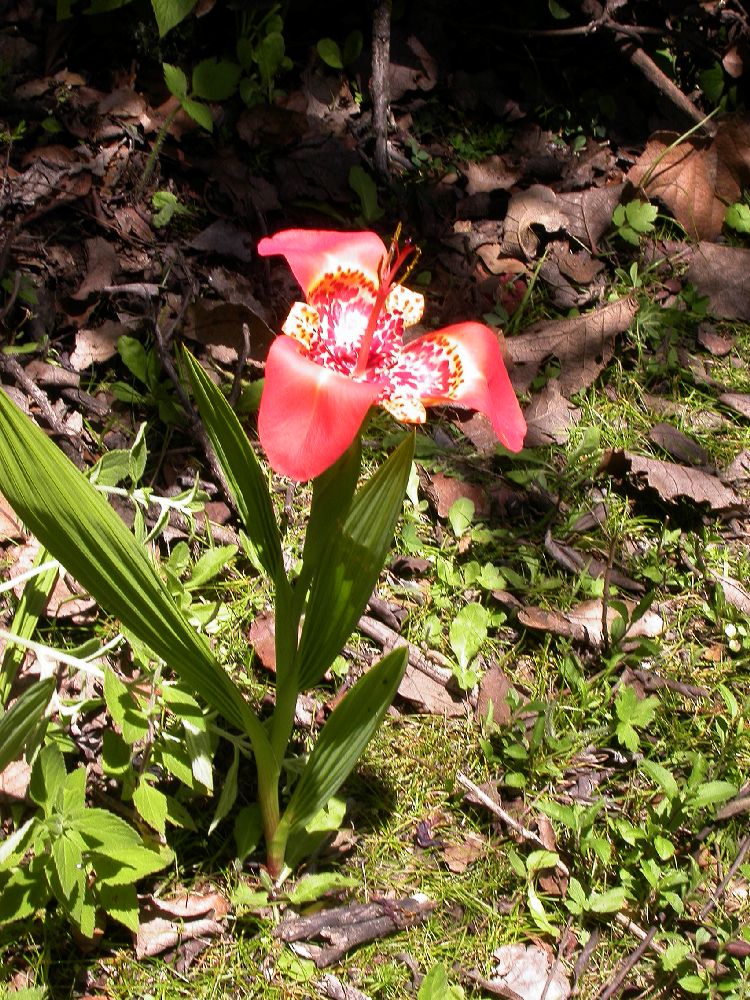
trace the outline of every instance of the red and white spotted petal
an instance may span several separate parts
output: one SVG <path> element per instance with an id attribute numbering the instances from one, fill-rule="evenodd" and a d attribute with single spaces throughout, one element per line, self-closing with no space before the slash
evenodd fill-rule
<path id="1" fill-rule="evenodd" d="M 404 328 L 414 325 L 420 321 L 424 312 L 425 300 L 422 294 L 409 289 L 402 285 L 394 285 L 387 297 L 385 307 L 387 312 L 398 312 L 403 318 Z"/>
<path id="2" fill-rule="evenodd" d="M 306 296 L 324 275 L 344 271 L 357 271 L 362 273 L 375 288 L 378 283 L 378 269 L 387 249 L 378 235 L 371 232 L 347 232 L 292 229 L 283 231 L 262 239 L 256 247 L 260 256 L 280 255 L 284 256 Z"/>
<path id="3" fill-rule="evenodd" d="M 405 389 L 407 395 L 414 391 L 426 405 L 454 404 L 481 412 L 488 416 L 501 443 L 512 452 L 521 450 L 526 432 L 526 424 L 506 370 L 497 336 L 490 328 L 476 322 L 466 322 L 450 326 L 419 338 L 404 347 L 397 372 L 390 372 L 392 381 Z M 394 384 L 394 395 L 399 392 Z"/>
<path id="4" fill-rule="evenodd" d="M 300 344 L 290 337 L 280 335 L 273 342 L 266 361 L 265 380 L 258 418 L 259 437 L 272 468 L 277 472 L 297 481 L 306 481 L 322 473 L 340 457 L 355 438 L 369 409 L 381 393 L 382 384 L 357 381 L 310 361 Z"/>
<path id="5" fill-rule="evenodd" d="M 404 423 L 423 424 L 426 420 L 426 410 L 421 401 L 416 397 L 403 395 L 392 395 L 387 398 L 379 401 L 379 405 L 392 415 L 398 421 Z"/>
<path id="6" fill-rule="evenodd" d="M 301 344 L 308 350 L 315 345 L 320 337 L 320 329 L 321 325 L 319 313 L 315 307 L 302 302 L 294 302 L 282 327 L 282 332 L 291 337 Z"/>

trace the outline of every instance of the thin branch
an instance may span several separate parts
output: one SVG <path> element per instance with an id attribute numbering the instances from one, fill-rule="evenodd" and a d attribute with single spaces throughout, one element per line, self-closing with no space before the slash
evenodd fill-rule
<path id="1" fill-rule="evenodd" d="M 373 104 L 373 129 L 375 137 L 375 153 L 374 160 L 376 169 L 382 180 L 387 180 L 390 174 L 387 143 L 389 103 L 390 99 L 389 84 L 391 0 L 380 0 L 376 6 L 373 19 L 372 60 L 372 72 L 370 88 Z"/>
<path id="2" fill-rule="evenodd" d="M 479 787 L 468 779 L 465 775 L 459 772 L 456 776 L 456 781 L 473 795 L 493 813 L 525 840 L 533 843 L 539 847 L 546 849 L 544 843 L 536 833 L 524 827 Z M 570 872 L 566 865 L 558 858 L 554 866 L 564 875 L 569 876 Z"/>
<path id="3" fill-rule="evenodd" d="M 621 990 L 628 975 L 640 960 L 648 949 L 658 929 L 656 926 L 651 926 L 633 952 L 626 958 L 617 974 L 609 985 L 599 993 L 597 1000 L 609 1000 Z"/>
<path id="4" fill-rule="evenodd" d="M 702 922 L 705 918 L 717 904 L 725 892 L 728 885 L 744 861 L 745 857 L 750 849 L 750 834 L 748 834 L 741 843 L 736 857 L 726 874 L 701 910 L 698 919 Z"/>

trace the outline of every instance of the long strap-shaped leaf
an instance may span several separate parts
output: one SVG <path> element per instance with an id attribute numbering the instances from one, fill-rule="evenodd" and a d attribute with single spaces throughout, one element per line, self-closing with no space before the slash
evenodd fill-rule
<path id="1" fill-rule="evenodd" d="M 41 720 L 55 686 L 54 678 L 37 682 L 23 693 L 13 705 L 0 719 L 0 772 L 11 762 L 19 756 L 29 736 Z"/>
<path id="2" fill-rule="evenodd" d="M 278 581 L 283 571 L 283 562 L 278 529 L 265 477 L 247 437 L 238 419 L 219 389 L 215 386 L 198 362 L 188 351 L 184 355 L 198 409 L 246 532 L 256 549 L 261 563 L 273 581 Z"/>
<path id="3" fill-rule="evenodd" d="M 333 712 L 322 730 L 305 768 L 295 788 L 280 825 L 292 835 L 303 827 L 336 793 L 356 763 L 367 744 L 379 726 L 396 693 L 406 666 L 408 650 L 401 646 L 388 654 L 365 674 L 347 693 Z"/>
<path id="4" fill-rule="evenodd" d="M 261 724 L 206 644 L 179 612 L 144 548 L 140 546 L 108 503 L 39 428 L 0 391 L 0 489 L 28 528 L 65 568 L 77 579 L 105 610 L 117 618 L 176 672 L 217 711 L 250 736 L 257 751 L 269 747 Z"/>
<path id="5" fill-rule="evenodd" d="M 355 495 L 341 530 L 321 556 L 318 570 L 312 582 L 298 654 L 298 673 L 300 691 L 313 686 L 335 658 L 353 630 L 373 590 L 383 566 L 405 495 L 414 449 L 414 437 L 411 433 L 390 457 Z"/>

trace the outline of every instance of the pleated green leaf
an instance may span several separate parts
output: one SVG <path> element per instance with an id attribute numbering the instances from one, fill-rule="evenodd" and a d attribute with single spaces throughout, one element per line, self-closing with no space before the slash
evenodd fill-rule
<path id="1" fill-rule="evenodd" d="M 358 434 L 353 443 L 336 463 L 313 481 L 313 492 L 310 515 L 306 532 L 303 556 L 304 573 L 312 575 L 319 563 L 322 555 L 336 537 L 345 519 L 353 497 L 361 467 L 361 441 Z"/>
<path id="2" fill-rule="evenodd" d="M 49 678 L 35 683 L 22 694 L 13 705 L 0 719 L 0 772 L 10 763 L 19 757 L 28 738 L 42 719 L 55 686 L 54 679 Z"/>
<path id="3" fill-rule="evenodd" d="M 283 563 L 279 533 L 265 475 L 259 464 L 245 432 L 235 414 L 219 389 L 215 386 L 201 366 L 189 352 L 185 351 L 184 356 L 198 409 L 246 532 L 256 549 L 261 564 L 274 581 L 283 570 Z"/>
<path id="4" fill-rule="evenodd" d="M 341 649 L 356 625 L 374 588 L 388 552 L 407 486 L 414 448 L 414 435 L 410 434 L 389 458 L 355 495 L 343 525 L 321 556 L 318 569 L 312 582 L 297 659 L 300 691 L 311 687 L 317 682 Z"/>
<path id="5" fill-rule="evenodd" d="M 354 766 L 381 722 L 396 693 L 406 667 L 408 652 L 405 646 L 392 651 L 367 672 L 347 693 L 335 709 L 322 730 L 305 768 L 295 788 L 282 821 L 291 838 L 308 823 L 338 790 Z"/>
<path id="6" fill-rule="evenodd" d="M 0 489 L 28 528 L 50 552 L 71 573 L 107 612 L 118 618 L 124 626 L 168 664 L 206 702 L 253 739 L 264 738 L 262 727 L 203 639 L 197 634 L 178 610 L 147 553 L 104 499 L 47 436 L 0 391 Z"/>

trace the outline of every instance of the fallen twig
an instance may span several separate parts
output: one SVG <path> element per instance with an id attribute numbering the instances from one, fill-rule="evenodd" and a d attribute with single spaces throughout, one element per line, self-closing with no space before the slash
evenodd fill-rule
<path id="1" fill-rule="evenodd" d="M 725 892 L 729 883 L 737 871 L 744 861 L 745 857 L 750 849 L 750 835 L 748 833 L 741 843 L 734 861 L 721 881 L 702 908 L 699 914 L 699 921 L 705 920 L 705 918 L 717 904 Z"/>
<path id="2" fill-rule="evenodd" d="M 609 1000 L 619 992 L 623 986 L 626 978 L 648 949 L 658 929 L 656 926 L 651 926 L 636 948 L 624 961 L 611 983 L 598 994 L 598 1000 Z"/>
<path id="3" fill-rule="evenodd" d="M 485 806 L 524 839 L 533 843 L 539 847 L 547 849 L 539 835 L 524 827 L 479 787 L 460 772 L 456 775 L 456 781 L 479 800 Z M 555 864 L 555 868 L 568 877 L 570 872 L 567 866 L 558 858 Z"/>

